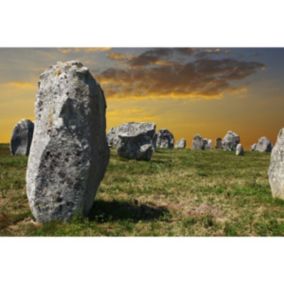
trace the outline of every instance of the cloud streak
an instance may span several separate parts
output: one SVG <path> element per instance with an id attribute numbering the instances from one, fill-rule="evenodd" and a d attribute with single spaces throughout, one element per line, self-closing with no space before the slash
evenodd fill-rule
<path id="1" fill-rule="evenodd" d="M 105 91 L 108 96 L 124 97 L 131 96 L 143 98 L 151 96 L 170 96 L 210 98 L 221 97 L 227 92 L 237 93 L 238 89 L 244 89 L 243 85 L 237 83 L 264 68 L 264 64 L 258 62 L 241 60 L 226 57 L 216 58 L 216 55 L 228 54 L 221 49 L 205 49 L 205 50 L 186 48 L 158 48 L 148 50 L 139 55 L 129 57 L 128 55 L 116 53 L 108 58 L 115 60 L 123 60 L 126 65 L 126 68 L 110 68 L 100 73 L 97 77 L 102 84 Z"/>

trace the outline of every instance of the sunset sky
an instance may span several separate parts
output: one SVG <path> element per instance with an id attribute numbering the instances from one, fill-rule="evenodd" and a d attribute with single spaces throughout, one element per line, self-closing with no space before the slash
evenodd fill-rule
<path id="1" fill-rule="evenodd" d="M 104 90 L 107 101 L 107 129 L 125 122 L 134 121 L 144 121 L 155 122 L 158 128 L 167 128 L 174 133 L 176 139 L 183 137 L 187 139 L 189 146 L 194 135 L 198 133 L 215 141 L 216 137 L 223 137 L 227 130 L 233 130 L 240 135 L 242 144 L 247 147 L 256 142 L 259 137 L 266 136 L 274 142 L 279 129 L 284 127 L 284 49 L 249 48 L 107 48 L 1 48 L 0 53 L 0 143 L 8 143 L 14 126 L 21 118 L 34 119 L 34 104 L 39 75 L 48 67 L 58 61 L 78 60 L 88 67 L 93 75 L 101 85 Z"/>

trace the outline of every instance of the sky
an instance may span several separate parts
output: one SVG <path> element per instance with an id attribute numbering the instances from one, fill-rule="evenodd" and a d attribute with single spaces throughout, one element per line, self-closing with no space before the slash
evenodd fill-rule
<path id="1" fill-rule="evenodd" d="M 218 137 L 223 137 L 229 129 L 240 135 L 242 145 L 248 148 L 262 136 L 267 136 L 274 144 L 279 130 L 284 126 L 284 48 L 278 48 L 0 48 L 0 143 L 9 143 L 14 126 L 22 118 L 34 120 L 34 104 L 39 76 L 45 69 L 59 61 L 78 60 L 88 67 L 94 77 L 101 85 L 106 96 L 107 104 L 107 130 L 122 123 L 133 121 L 140 122 L 155 122 L 158 129 L 167 127 L 174 135 L 176 140 L 184 137 L 190 147 L 193 136 L 198 133 L 214 141 Z"/>

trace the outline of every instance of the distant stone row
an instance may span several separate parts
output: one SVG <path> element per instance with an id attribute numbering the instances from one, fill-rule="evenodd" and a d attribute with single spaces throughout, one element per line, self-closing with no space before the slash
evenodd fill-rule
<path id="1" fill-rule="evenodd" d="M 146 160 L 150 160 L 153 152 L 157 148 L 174 149 L 172 148 L 181 149 L 186 148 L 187 142 L 183 137 L 175 143 L 174 135 L 168 129 L 161 129 L 156 133 L 156 125 L 153 123 L 137 122 L 129 122 L 113 128 L 107 133 L 107 140 L 109 147 L 116 148 L 119 156 L 129 159 Z M 10 148 L 12 155 L 28 155 L 33 136 L 34 124 L 33 122 L 27 119 L 21 119 L 16 125 L 13 131 L 10 144 Z M 232 131 L 228 131 L 222 140 L 220 137 L 216 139 L 215 149 L 220 149 L 228 151 L 235 151 L 236 155 L 243 155 L 244 151 L 243 147 L 240 143 L 240 136 Z M 200 134 L 196 134 L 193 138 L 192 143 L 192 150 L 208 150 L 212 149 L 212 140 L 207 138 L 203 138 Z M 265 137 L 260 137 L 257 143 L 256 143 L 251 146 L 251 151 L 264 152 L 271 152 L 273 147 L 271 141 Z"/>
<path id="2" fill-rule="evenodd" d="M 117 149 L 117 154 L 123 158 L 141 160 L 150 160 L 154 151 L 158 148 L 177 149 L 182 149 L 186 148 L 186 141 L 183 137 L 175 143 L 174 135 L 168 129 L 162 129 L 156 132 L 156 125 L 153 123 L 139 122 L 129 122 L 113 128 L 107 134 L 108 146 Z M 240 143 L 240 136 L 232 131 L 228 131 L 222 140 L 222 138 L 217 138 L 215 148 L 227 151 L 235 151 L 236 155 L 243 155 L 244 151 L 243 147 Z M 192 144 L 192 150 L 208 150 L 212 148 L 212 140 L 207 138 L 203 138 L 199 133 L 193 137 Z M 261 152 L 271 152 L 272 148 L 272 144 L 267 137 L 261 137 L 256 144 L 252 146 L 251 150 Z"/>

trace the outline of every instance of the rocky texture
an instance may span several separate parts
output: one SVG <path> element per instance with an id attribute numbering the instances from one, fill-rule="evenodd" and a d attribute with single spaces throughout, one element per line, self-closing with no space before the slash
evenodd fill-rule
<path id="1" fill-rule="evenodd" d="M 172 133 L 169 130 L 165 129 L 161 129 L 157 134 L 157 138 L 156 147 L 159 148 L 163 148 L 172 149 L 174 146 L 174 137 Z"/>
<path id="2" fill-rule="evenodd" d="M 251 144 L 251 151 L 255 151 L 256 147 L 256 143 L 255 142 L 252 146 Z"/>
<path id="3" fill-rule="evenodd" d="M 269 177 L 269 181 L 273 197 L 284 199 L 284 128 L 282 128 L 279 133 L 277 139 L 277 141 L 272 150 L 270 162 L 270 165 L 268 173 Z"/>
<path id="4" fill-rule="evenodd" d="M 10 143 L 10 150 L 12 155 L 24 155 L 28 156 L 29 154 L 31 144 L 33 135 L 34 128 L 34 124 L 32 121 L 25 119 L 21 119 L 16 125 L 13 131 L 12 136 Z"/>
<path id="5" fill-rule="evenodd" d="M 200 134 L 196 134 L 193 138 L 192 143 L 192 150 L 204 150 L 204 147 L 207 142 L 204 142 L 203 138 Z"/>
<path id="6" fill-rule="evenodd" d="M 244 149 L 242 145 L 242 144 L 239 143 L 236 147 L 236 152 L 234 153 L 238 156 L 240 156 L 244 155 Z"/>
<path id="7" fill-rule="evenodd" d="M 261 137 L 256 144 L 255 149 L 255 151 L 260 152 L 271 152 L 273 147 L 271 142 L 268 138 L 264 137 Z"/>
<path id="8" fill-rule="evenodd" d="M 144 160 L 147 161 L 151 160 L 151 159 L 153 152 L 152 143 L 141 143 L 141 139 L 140 138 L 136 136 L 132 137 L 128 136 L 122 137 L 124 136 L 120 136 L 121 140 L 120 146 L 117 149 L 117 154 L 121 157 L 128 159 Z"/>
<path id="9" fill-rule="evenodd" d="M 216 149 L 222 149 L 222 138 L 218 137 L 216 140 L 215 150 Z"/>
<path id="10" fill-rule="evenodd" d="M 236 151 L 236 148 L 239 143 L 240 143 L 240 139 L 239 135 L 234 132 L 230 130 L 229 130 L 224 137 L 222 141 L 222 149 L 228 151 Z"/>
<path id="11" fill-rule="evenodd" d="M 183 138 L 182 138 L 176 142 L 175 147 L 177 149 L 182 149 L 186 148 L 186 140 Z"/>
<path id="12" fill-rule="evenodd" d="M 136 122 L 130 122 L 119 126 L 115 128 L 112 128 L 108 135 L 110 137 L 109 141 L 111 146 L 117 148 L 117 152 L 119 156 L 129 159 L 144 160 L 150 160 L 152 156 L 153 150 L 153 140 L 155 133 L 156 126 L 154 123 Z"/>
<path id="13" fill-rule="evenodd" d="M 105 116 L 106 104 L 104 94 L 100 86 L 91 75 L 88 69 L 78 62 L 72 61 L 64 63 L 59 62 L 40 75 L 39 88 L 36 99 L 36 119 L 33 140 L 29 157 L 26 178 L 28 199 L 33 214 L 37 221 L 44 222 L 55 220 L 67 220 L 75 214 L 87 214 L 92 206 L 97 189 L 104 175 L 109 159 L 109 151 L 107 146 L 105 129 L 106 125 Z"/>
<path id="14" fill-rule="evenodd" d="M 107 138 L 108 144 L 110 147 L 117 148 L 120 146 L 121 140 L 120 136 L 124 136 L 125 137 L 127 136 L 132 137 L 139 136 L 140 139 L 144 140 L 146 139 L 148 144 L 149 140 L 152 144 L 153 138 L 154 140 L 156 126 L 154 123 L 140 122 L 129 122 L 123 124 L 116 127 L 111 128 L 107 134 Z"/>

